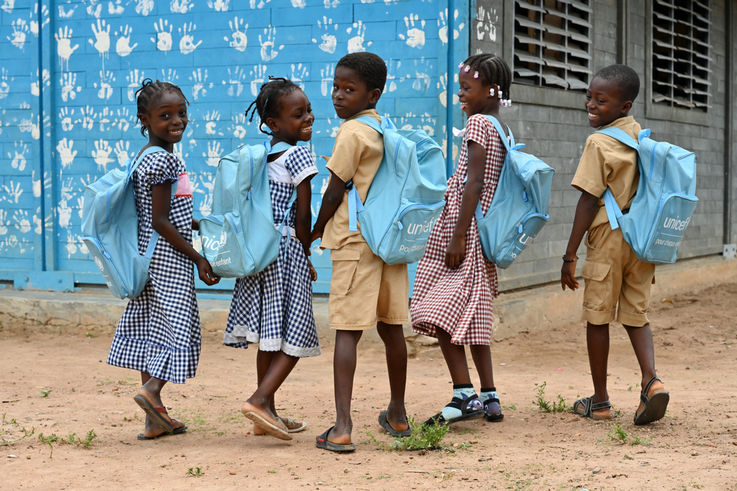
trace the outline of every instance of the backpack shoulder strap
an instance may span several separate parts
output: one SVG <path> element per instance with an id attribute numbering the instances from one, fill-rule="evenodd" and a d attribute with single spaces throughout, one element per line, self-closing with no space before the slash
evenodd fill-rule
<path id="1" fill-rule="evenodd" d="M 604 193 L 603 196 L 608 219 L 612 230 L 619 228 L 618 219 L 623 216 L 620 208 L 616 201 L 615 197 L 609 188 L 607 188 Z"/>
<path id="2" fill-rule="evenodd" d="M 383 135 L 383 129 L 381 124 L 377 122 L 374 118 L 369 116 L 365 115 L 354 119 L 357 121 L 359 121 L 369 126 L 373 129 L 379 133 Z"/>
<path id="3" fill-rule="evenodd" d="M 506 135 L 501 124 L 498 119 L 493 116 L 484 114 L 483 116 L 487 118 L 494 126 L 507 152 L 515 146 L 514 138 L 511 129 L 507 127 L 509 135 L 509 141 L 507 140 Z"/>
<path id="4" fill-rule="evenodd" d="M 141 152 L 133 161 L 129 161 L 127 173 L 128 177 L 130 177 L 142 160 L 146 156 L 152 153 L 165 152 L 166 150 L 158 146 L 150 146 L 141 151 Z"/>
<path id="5" fill-rule="evenodd" d="M 293 147 L 293 146 L 288 143 L 283 141 L 279 141 L 273 146 L 271 146 L 267 153 L 269 155 L 280 153 L 284 152 Z"/>
<path id="6" fill-rule="evenodd" d="M 621 129 L 614 127 L 609 127 L 596 131 L 599 133 L 607 135 L 636 150 L 638 150 L 639 146 L 638 142 L 634 140 L 631 136 Z"/>

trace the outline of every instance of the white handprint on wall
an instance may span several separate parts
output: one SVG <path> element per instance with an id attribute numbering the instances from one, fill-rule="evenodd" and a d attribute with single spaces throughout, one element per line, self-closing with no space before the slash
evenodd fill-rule
<path id="1" fill-rule="evenodd" d="M 173 26 L 169 25 L 168 20 L 164 19 L 159 19 L 158 23 L 154 23 L 154 27 L 156 32 L 156 38 L 150 38 L 151 41 L 156 44 L 156 47 L 159 51 L 166 52 L 171 51 L 173 43 L 172 36 Z"/>
<path id="2" fill-rule="evenodd" d="M 71 45 L 71 38 L 74 32 L 67 26 L 59 29 L 55 36 L 57 47 L 57 53 L 60 59 L 60 63 L 68 70 L 68 63 L 71 56 L 78 48 L 79 44 Z"/>
<path id="3" fill-rule="evenodd" d="M 72 164 L 77 154 L 77 150 L 73 150 L 74 142 L 73 140 L 68 140 L 66 137 L 61 139 L 58 143 L 56 147 L 63 168 L 65 168 Z"/>
<path id="4" fill-rule="evenodd" d="M 110 25 L 105 22 L 105 20 L 98 19 L 95 24 L 90 25 L 94 35 L 94 39 L 89 39 L 88 41 L 98 52 L 101 58 L 103 68 L 104 70 L 104 63 L 109 54 L 110 44 Z"/>
<path id="5" fill-rule="evenodd" d="M 135 99 L 135 92 L 140 86 L 141 82 L 145 77 L 144 70 L 134 69 L 126 76 L 127 86 L 127 92 L 128 100 L 132 103 Z"/>
<path id="6" fill-rule="evenodd" d="M 266 62 L 272 60 L 278 56 L 280 50 L 284 48 L 284 44 L 277 47 L 275 43 L 276 33 L 276 27 L 270 26 L 265 28 L 263 34 L 259 34 L 258 39 L 261 47 L 260 52 L 262 60 Z"/>
<path id="7" fill-rule="evenodd" d="M 34 79 L 31 83 L 30 88 L 31 95 L 35 96 L 39 96 L 41 92 L 40 89 L 40 84 L 43 84 L 44 87 L 50 87 L 50 73 L 47 69 L 43 69 L 41 73 L 41 81 L 39 82 L 38 78 Z M 38 69 L 36 73 L 38 76 Z"/>
<path id="8" fill-rule="evenodd" d="M 105 172 L 107 171 L 107 165 L 114 160 L 110 156 L 112 149 L 107 141 L 101 139 L 94 141 L 94 149 L 92 152 L 92 156 L 95 163 L 97 164 L 98 168 Z"/>
<path id="9" fill-rule="evenodd" d="M 0 5 L 0 9 L 4 11 L 9 14 L 13 12 L 15 1 L 16 0 L 3 0 L 2 5 Z"/>
<path id="10" fill-rule="evenodd" d="M 39 9 L 39 3 L 35 3 L 33 10 L 29 14 L 29 29 L 32 34 L 37 37 L 40 31 L 38 19 L 39 17 L 38 7 Z M 41 28 L 49 24 L 50 20 L 49 10 L 46 5 L 42 5 L 40 19 L 41 17 Z"/>
<path id="11" fill-rule="evenodd" d="M 135 8 L 135 12 L 141 15 L 146 16 L 154 9 L 154 0 L 138 0 Z"/>
<path id="12" fill-rule="evenodd" d="M 111 15 L 120 15 L 124 12 L 125 8 L 126 7 L 122 4 L 122 0 L 116 0 L 113 2 L 112 0 L 108 2 L 108 13 Z"/>
<path id="13" fill-rule="evenodd" d="M 121 57 L 125 57 L 131 54 L 131 53 L 138 45 L 138 43 L 134 43 L 131 47 L 130 42 L 130 38 L 132 33 L 132 29 L 129 25 L 124 25 L 119 31 L 115 32 L 118 37 L 116 41 L 116 53 Z"/>
<path id="14" fill-rule="evenodd" d="M 8 232 L 8 225 L 10 224 L 7 218 L 7 213 L 4 209 L 0 208 L 0 236 L 5 236 Z"/>
<path id="15" fill-rule="evenodd" d="M 179 43 L 179 48 L 181 53 L 185 55 L 189 54 L 195 51 L 203 41 L 196 42 L 195 44 L 194 40 L 193 33 L 196 29 L 196 25 L 190 22 L 188 23 L 184 23 L 182 27 L 178 28 L 178 31 L 182 36 Z"/>
<path id="16" fill-rule="evenodd" d="M 249 5 L 251 9 L 260 9 L 264 8 L 265 5 L 271 1 L 269 0 L 249 0 Z"/>
<path id="17" fill-rule="evenodd" d="M 220 119 L 220 113 L 217 111 L 210 111 L 205 114 L 204 118 L 205 122 L 205 130 L 206 134 L 211 135 L 221 134 L 216 131 L 217 123 Z"/>
<path id="18" fill-rule="evenodd" d="M 318 19 L 317 24 L 318 30 L 321 30 L 325 31 L 321 34 L 318 46 L 322 51 L 332 54 L 335 53 L 337 46 L 337 31 L 338 27 L 337 23 L 334 23 L 332 18 L 327 18 L 327 16 L 323 16 L 322 20 Z M 317 39 L 313 38 L 312 43 L 318 43 Z"/>
<path id="19" fill-rule="evenodd" d="M 81 109 L 81 119 L 80 121 L 84 129 L 91 130 L 94 125 L 95 115 L 96 117 L 96 112 L 94 108 L 90 106 L 86 106 Z"/>
<path id="20" fill-rule="evenodd" d="M 62 101 L 66 102 L 71 101 L 76 98 L 77 93 L 81 91 L 81 87 L 76 85 L 77 78 L 77 74 L 74 72 L 63 72 L 60 80 Z"/>
<path id="21" fill-rule="evenodd" d="M 251 79 L 250 86 L 251 93 L 255 98 L 257 95 L 261 85 L 265 82 L 266 78 L 266 72 L 267 68 L 266 65 L 256 65 L 250 70 L 249 77 Z"/>
<path id="22" fill-rule="evenodd" d="M 111 123 L 113 114 L 112 110 L 108 106 L 104 106 L 99 113 L 97 119 L 99 130 L 100 132 L 104 132 L 108 131 L 107 126 Z"/>
<path id="23" fill-rule="evenodd" d="M 94 88 L 98 89 L 97 93 L 97 97 L 100 99 L 105 100 L 109 99 L 113 94 L 113 90 L 112 86 L 116 80 L 114 74 L 110 71 L 105 71 L 103 68 L 98 74 L 100 79 L 99 83 L 94 81 L 93 86 Z"/>
<path id="24" fill-rule="evenodd" d="M 199 99 L 200 95 L 205 96 L 207 92 L 207 89 L 212 87 L 213 83 L 207 84 L 208 74 L 208 69 L 196 68 L 192 73 L 189 79 L 193 84 L 193 98 L 195 101 Z"/>
<path id="25" fill-rule="evenodd" d="M 229 46 L 241 52 L 245 51 L 247 47 L 247 37 L 246 33 L 249 25 L 245 23 L 245 19 L 239 18 L 237 15 L 234 19 L 229 21 L 228 25 L 232 32 L 230 38 L 225 35 L 224 40 L 228 42 Z"/>
<path id="26" fill-rule="evenodd" d="M 353 36 L 348 39 L 347 47 L 348 53 L 360 52 L 365 51 L 367 47 L 373 43 L 370 41 L 364 46 L 366 27 L 359 19 L 351 25 L 346 31 L 349 35 L 353 34 Z"/>
<path id="27" fill-rule="evenodd" d="M 245 81 L 247 77 L 246 73 L 240 66 L 236 66 L 234 69 L 229 68 L 227 69 L 228 79 L 222 83 L 227 84 L 227 91 L 228 96 L 240 96 L 243 91 Z"/>
<path id="28" fill-rule="evenodd" d="M 74 119 L 75 108 L 70 108 L 65 106 L 60 109 L 58 119 L 60 121 L 62 130 L 65 132 L 73 131 L 74 127 Z"/>
<path id="29" fill-rule="evenodd" d="M 99 0 L 88 0 L 85 2 L 89 4 L 86 6 L 86 11 L 88 15 L 95 18 L 99 18 L 102 11 L 102 5 Z"/>
<path id="30" fill-rule="evenodd" d="M 476 27 L 476 38 L 480 41 L 487 37 L 488 37 L 489 41 L 496 41 L 496 24 L 499 20 L 496 10 L 492 8 L 488 10 L 481 5 L 479 5 Z M 457 10 L 455 16 L 459 16 Z"/>
<path id="31" fill-rule="evenodd" d="M 170 0 L 170 8 L 171 12 L 175 13 L 186 14 L 193 6 L 193 2 L 190 0 Z"/>
<path id="32" fill-rule="evenodd" d="M 11 44 L 17 48 L 22 50 L 25 44 L 28 31 L 28 26 L 26 21 L 22 19 L 15 19 L 11 24 L 12 29 L 12 33 L 6 37 Z"/>
<path id="33" fill-rule="evenodd" d="M 239 113 L 235 115 L 231 129 L 234 138 L 241 139 L 246 136 L 246 117 L 244 113 Z"/>
<path id="34" fill-rule="evenodd" d="M 18 203 L 22 194 L 23 194 L 23 190 L 20 183 L 11 180 L 0 188 L 0 202 L 4 200 L 10 203 Z"/>
<path id="35" fill-rule="evenodd" d="M 127 107 L 120 107 L 116 109 L 116 119 L 112 126 L 114 126 L 124 133 L 128 131 L 132 123 L 135 124 L 135 121 Z"/>
<path id="36" fill-rule="evenodd" d="M 129 158 L 130 142 L 126 140 L 127 141 L 122 141 L 118 140 L 115 145 L 114 150 L 119 167 L 125 167 Z"/>
<path id="37" fill-rule="evenodd" d="M 406 34 L 399 34 L 398 38 L 405 40 L 407 45 L 413 48 L 421 48 L 425 43 L 425 34 L 424 30 L 425 24 L 425 19 L 420 20 L 418 14 L 411 14 L 407 17 L 404 17 L 404 22 L 407 29 Z M 419 27 L 415 26 L 419 20 Z"/>
<path id="38" fill-rule="evenodd" d="M 207 3 L 208 7 L 216 11 L 225 12 L 229 10 L 229 0 L 208 0 Z"/>
<path id="39" fill-rule="evenodd" d="M 320 69 L 320 82 L 321 95 L 326 98 L 328 94 L 332 92 L 333 75 L 334 73 L 335 65 L 328 63 L 324 67 Z"/>
<path id="40" fill-rule="evenodd" d="M 58 9 L 58 14 L 59 18 L 63 19 L 70 18 L 73 16 L 75 11 L 78 6 L 79 5 L 71 6 L 70 6 L 68 10 L 64 8 L 64 6 L 59 4 Z"/>
<path id="41" fill-rule="evenodd" d="M 57 214 L 60 228 L 65 228 L 69 226 L 70 221 L 72 213 L 72 209 L 68 205 L 66 199 L 61 199 L 57 208 Z"/>
<path id="42" fill-rule="evenodd" d="M 217 167 L 221 156 L 221 148 L 219 142 L 210 140 L 207 145 L 207 152 L 202 154 L 205 159 L 206 164 L 211 167 Z"/>
<path id="43" fill-rule="evenodd" d="M 14 142 L 14 149 L 12 154 L 8 151 L 8 156 L 11 160 L 11 167 L 20 171 L 24 171 L 27 163 L 26 154 L 28 153 L 29 147 L 25 143 L 21 142 Z"/>
<path id="44" fill-rule="evenodd" d="M 0 99 L 3 99 L 7 97 L 9 93 L 11 85 L 9 84 L 14 81 L 14 77 L 10 76 L 6 68 L 4 66 L 0 68 Z"/>
<path id="45" fill-rule="evenodd" d="M 309 73 L 308 68 L 301 63 L 295 64 L 290 64 L 290 75 L 289 79 L 293 81 L 296 84 L 303 88 L 303 82 L 309 78 Z"/>

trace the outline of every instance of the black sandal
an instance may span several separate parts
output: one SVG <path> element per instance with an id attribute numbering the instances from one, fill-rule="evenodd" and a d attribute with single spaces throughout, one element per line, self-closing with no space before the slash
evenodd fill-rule
<path id="1" fill-rule="evenodd" d="M 610 417 L 603 418 L 601 417 L 597 417 L 592 413 L 595 411 L 613 408 L 609 400 L 598 402 L 593 402 L 593 396 L 590 397 L 583 398 L 576 400 L 573 404 L 572 409 L 575 414 L 595 420 L 599 420 L 610 419 Z M 581 411 L 576 409 L 581 407 Z"/>
<path id="2" fill-rule="evenodd" d="M 501 407 L 499 399 L 494 397 L 486 399 L 483 404 L 485 416 L 486 421 L 493 422 L 498 422 L 503 420 L 504 416 Z"/>
<path id="3" fill-rule="evenodd" d="M 475 393 L 463 399 L 454 396 L 451 401 L 446 406 L 460 410 L 461 414 L 459 416 L 447 419 L 442 415 L 442 411 L 436 414 L 423 423 L 424 425 L 431 426 L 440 423 L 449 424 L 468 419 L 480 417 L 484 414 L 484 407 L 477 394 Z"/>
<path id="4" fill-rule="evenodd" d="M 643 410 L 639 414 L 635 413 L 634 420 L 634 425 L 642 425 L 659 420 L 664 417 L 669 401 L 669 393 L 664 390 L 654 393 L 649 399 L 647 395 L 651 386 L 655 381 L 663 383 L 657 376 L 651 379 L 642 390 L 640 396 L 643 406 Z"/>

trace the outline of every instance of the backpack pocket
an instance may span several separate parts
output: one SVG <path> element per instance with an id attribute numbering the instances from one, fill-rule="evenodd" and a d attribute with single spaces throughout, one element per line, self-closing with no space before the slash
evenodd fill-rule
<path id="1" fill-rule="evenodd" d="M 529 213 L 522 218 L 515 229 L 511 231 L 507 229 L 499 230 L 490 221 L 490 214 L 477 221 L 482 248 L 485 256 L 501 268 L 507 268 L 522 252 L 530 239 L 535 237 L 549 220 L 549 215 L 540 213 Z"/>
<path id="2" fill-rule="evenodd" d="M 203 254 L 210 264 L 214 274 L 223 277 L 241 277 L 247 274 L 244 263 L 244 248 L 239 239 L 238 218 L 229 213 L 224 215 L 211 215 L 200 219 L 200 232 Z"/>
<path id="3" fill-rule="evenodd" d="M 97 238 L 85 235 L 82 239 L 94 261 L 99 269 L 107 286 L 116 297 L 134 299 L 142 292 L 149 278 L 150 257 L 143 256 L 139 254 L 128 256 L 118 255 L 119 251 L 109 251 Z M 113 256 L 124 258 L 122 261 L 114 261 Z"/>
<path id="4" fill-rule="evenodd" d="M 389 229 L 384 235 L 379 246 L 379 251 L 374 252 L 388 264 L 412 263 L 420 260 L 425 251 L 427 241 L 434 225 L 442 211 L 445 201 L 441 201 L 431 204 L 415 204 L 407 206 L 398 212 Z"/>
<path id="5" fill-rule="evenodd" d="M 645 250 L 639 254 L 643 256 L 641 259 L 647 262 L 658 263 L 675 263 L 682 239 L 698 201 L 696 196 L 680 193 L 673 193 L 663 198 L 660 205 L 646 244 Z"/>

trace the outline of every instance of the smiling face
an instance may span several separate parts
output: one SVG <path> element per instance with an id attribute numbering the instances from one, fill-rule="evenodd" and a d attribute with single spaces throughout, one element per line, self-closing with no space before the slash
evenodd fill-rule
<path id="1" fill-rule="evenodd" d="M 381 90 L 377 89 L 368 89 L 366 84 L 358 72 L 350 68 L 343 66 L 338 66 L 335 70 L 332 94 L 332 101 L 338 117 L 342 119 L 347 119 L 364 110 L 374 108 L 381 95 Z"/>
<path id="2" fill-rule="evenodd" d="M 621 90 L 613 80 L 604 79 L 596 76 L 591 82 L 586 93 L 585 107 L 587 111 L 590 126 L 595 128 L 607 125 L 619 118 L 627 115 L 632 105 L 632 101 L 626 100 Z"/>
<path id="3" fill-rule="evenodd" d="M 143 124 L 147 129 L 149 133 L 149 143 L 153 145 L 160 146 L 166 150 L 171 152 L 173 149 L 173 144 L 181 141 L 185 129 L 188 123 L 187 108 L 186 102 L 183 96 L 176 91 L 169 90 L 160 94 L 158 98 L 152 102 L 147 113 L 140 116 Z"/>
<path id="4" fill-rule="evenodd" d="M 486 84 L 479 78 L 473 78 L 473 70 L 467 72 L 461 68 L 459 75 L 459 83 L 460 85 L 458 95 L 462 110 L 469 116 L 480 113 L 485 114 L 494 113 L 495 106 L 498 111 L 498 95 L 490 96 L 490 90 L 491 86 Z"/>
<path id="5" fill-rule="evenodd" d="M 308 98 L 302 90 L 296 89 L 280 97 L 278 103 L 278 116 L 267 118 L 266 122 L 274 136 L 294 146 L 299 141 L 309 141 L 312 136 L 312 126 L 315 119 Z"/>

